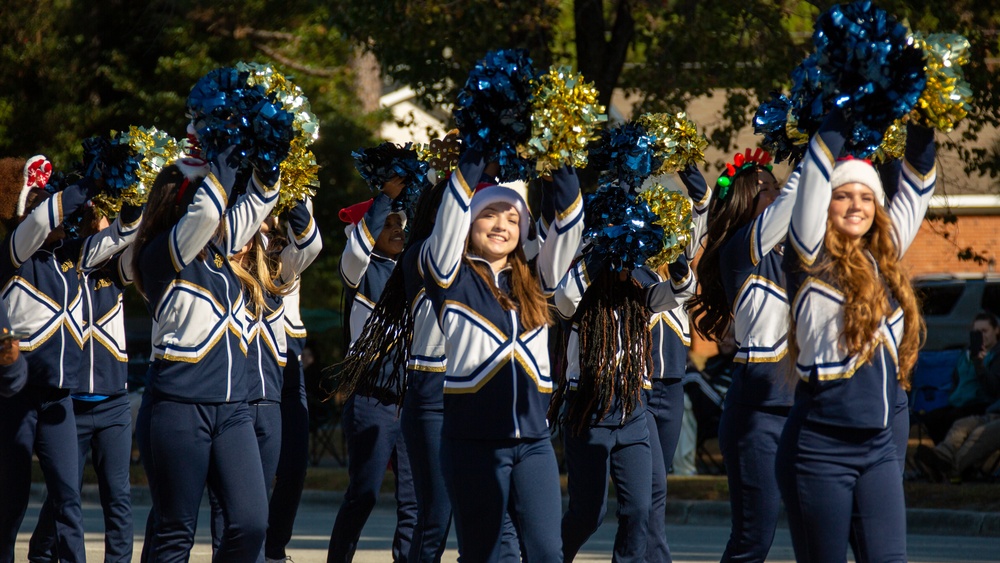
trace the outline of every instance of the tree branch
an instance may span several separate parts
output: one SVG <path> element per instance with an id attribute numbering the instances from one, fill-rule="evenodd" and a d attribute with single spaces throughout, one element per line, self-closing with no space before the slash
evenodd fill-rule
<path id="1" fill-rule="evenodd" d="M 254 43 L 255 48 L 282 65 L 307 75 L 328 78 L 339 76 L 342 72 L 337 69 L 317 68 L 303 64 L 282 54 L 275 49 L 261 43 Z"/>

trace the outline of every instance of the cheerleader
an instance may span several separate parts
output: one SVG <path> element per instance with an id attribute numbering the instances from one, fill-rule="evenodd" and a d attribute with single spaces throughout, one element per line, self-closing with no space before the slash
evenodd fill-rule
<path id="1" fill-rule="evenodd" d="M 801 178 L 812 189 L 795 204 L 789 235 L 794 251 L 784 256 L 792 302 L 796 357 L 795 370 L 802 381 L 778 451 L 777 468 L 797 561 L 843 561 L 852 525 L 852 510 L 856 512 L 853 526 L 866 561 L 906 561 L 905 506 L 899 469 L 899 452 L 892 425 L 901 383 L 905 389 L 920 346 L 923 325 L 914 293 L 899 261 L 919 229 L 935 185 L 933 131 L 914 124 L 908 124 L 904 163 L 896 195 L 885 205 L 882 182 L 868 161 L 835 158 L 843 151 L 847 126 L 838 110 L 833 112 L 810 143 Z"/>
<path id="2" fill-rule="evenodd" d="M 689 318 L 684 303 L 694 295 L 696 284 L 692 270 L 687 266 L 695 257 L 707 224 L 711 191 L 697 167 L 692 165 L 678 173 L 691 198 L 694 225 L 689 243 L 674 269 L 677 275 L 671 275 L 670 265 L 663 265 L 656 271 L 644 266 L 634 272 L 646 284 L 668 280 L 672 282 L 679 306 L 667 311 L 654 313 L 650 322 L 652 353 L 651 385 L 646 398 L 646 416 L 650 437 L 653 469 L 652 496 L 646 562 L 669 563 L 672 559 L 666 538 L 665 519 L 667 488 L 667 474 L 670 469 L 680 436 L 684 399 L 682 380 L 687 367 L 687 352 L 691 342 Z"/>
<path id="3" fill-rule="evenodd" d="M 391 463 L 396 478 L 397 524 L 392 547 L 394 560 L 404 560 L 409 551 L 416 510 L 411 473 L 397 413 L 398 394 L 390 392 L 363 394 L 353 393 L 344 404 L 341 421 L 347 443 L 349 484 L 332 530 L 327 561 L 352 561 L 363 528 L 377 500 L 387 465 Z M 342 210 L 341 218 L 350 221 L 348 241 L 342 256 L 340 270 L 347 294 L 352 347 L 361 334 L 372 310 L 379 299 L 404 245 L 405 214 L 391 211 L 392 200 L 399 196 L 406 185 L 400 177 L 394 177 L 383 186 L 380 194 L 370 201 Z M 381 377 L 386 380 L 399 379 L 402 375 L 391 362 L 380 361 Z"/>
<path id="4" fill-rule="evenodd" d="M 312 200 L 300 201 L 281 221 L 285 226 L 284 247 L 281 251 L 282 282 L 290 285 L 283 299 L 284 313 L 284 326 L 277 329 L 285 332 L 286 348 L 286 362 L 282 375 L 281 398 L 281 444 L 273 490 L 269 503 L 268 526 L 265 544 L 265 559 L 283 561 L 286 557 L 285 548 L 292 537 L 292 529 L 304 485 L 308 460 L 308 418 L 304 374 L 301 361 L 301 356 L 307 335 L 299 309 L 299 295 L 301 284 L 301 274 L 322 250 L 322 239 L 312 215 Z"/>
<path id="5" fill-rule="evenodd" d="M 261 458 L 264 481 L 269 496 L 279 460 L 282 433 L 280 406 L 283 369 L 286 364 L 287 345 L 285 339 L 283 298 L 290 284 L 283 279 L 295 280 L 300 270 L 312 262 L 319 250 L 319 244 L 305 245 L 301 251 L 294 245 L 288 245 L 280 256 L 268 250 L 272 219 L 268 217 L 247 245 L 230 259 L 234 272 L 242 282 L 248 306 L 246 322 L 248 327 L 247 376 L 249 387 L 247 400 Z M 224 527 L 223 513 L 216 497 L 209 488 L 212 511 L 213 546 L 218 547 Z M 292 210 L 293 222 L 303 231 L 311 227 L 314 229 L 309 203 L 301 203 Z M 264 561 L 263 550 L 257 561 Z"/>
<path id="6" fill-rule="evenodd" d="M 83 364 L 78 385 L 72 395 L 78 442 L 80 483 L 87 454 L 91 452 L 97 478 L 104 518 L 105 538 L 105 561 L 132 561 L 133 523 L 131 508 L 130 474 L 132 445 L 132 418 L 127 386 L 128 369 L 122 296 L 125 288 L 133 282 L 127 266 L 132 255 L 127 249 L 102 262 L 94 262 L 131 243 L 137 233 L 142 208 L 125 204 L 112 226 L 104 216 L 98 219 L 94 207 L 86 209 L 82 223 L 87 238 L 70 240 L 65 244 L 81 247 L 83 257 L 78 267 L 83 298 L 84 336 Z M 52 560 L 54 556 L 55 534 L 52 506 L 48 499 L 43 505 L 29 545 L 29 559 L 33 561 Z"/>
<path id="7" fill-rule="evenodd" d="M 562 520 L 563 555 L 565 561 L 572 561 L 581 547 L 600 525 L 606 513 L 608 477 L 614 481 L 617 495 L 619 528 L 614 547 L 614 560 L 619 561 L 645 561 L 651 509 L 653 462 L 643 394 L 649 387 L 653 364 L 649 324 L 652 316 L 681 306 L 672 281 L 655 281 L 640 270 L 615 272 L 592 254 L 587 259 L 579 261 L 562 282 L 555 298 L 561 316 L 573 319 L 568 339 L 566 380 L 551 408 L 555 415 L 565 403 L 565 412 L 561 413 L 565 443 L 569 498 L 569 507 Z M 671 267 L 671 277 L 686 277 L 687 261 L 681 260 Z"/>
<path id="8" fill-rule="evenodd" d="M 770 155 L 758 149 L 754 154 L 748 148 L 745 154 L 737 154 L 718 181 L 712 196 L 706 248 L 697 269 L 700 292 L 692 301 L 691 313 L 701 334 L 720 342 L 731 325 L 738 347 L 736 363 L 720 423 L 719 441 L 726 467 L 732 514 L 731 534 L 721 561 L 764 561 L 772 543 L 779 515 L 781 498 L 774 472 L 774 454 L 792 402 L 793 386 L 788 383 L 784 358 L 787 352 L 788 301 L 784 288 L 785 279 L 781 266 L 782 246 L 797 193 L 798 173 L 794 173 L 781 190 L 769 167 Z"/>
<path id="9" fill-rule="evenodd" d="M 64 219 L 79 211 L 98 190 L 88 179 L 51 195 L 43 189 L 53 168 L 43 156 L 36 156 L 28 160 L 9 158 L 0 160 L 0 216 L 8 233 L 0 262 L 4 302 L 10 312 L 11 331 L 25 335 L 18 344 L 28 367 L 27 383 L 16 395 L 0 398 L 0 482 L 5 483 L 0 489 L 0 562 L 13 561 L 17 533 L 28 502 L 33 447 L 44 473 L 54 521 L 56 557 L 66 561 L 83 561 L 85 557 L 79 487 L 80 475 L 76 425 L 71 391 L 80 387 L 78 371 L 83 359 L 83 310 L 77 266 L 83 261 L 102 262 L 107 256 L 95 260 L 95 246 L 82 255 L 80 245 L 65 245 Z"/>
<path id="10" fill-rule="evenodd" d="M 517 192 L 504 186 L 485 186 L 475 192 L 466 179 L 480 177 L 486 165 L 480 157 L 467 152 L 445 190 L 432 234 L 423 245 L 420 258 L 426 278 L 426 290 L 444 334 L 448 371 L 444 378 L 444 413 L 441 450 L 443 470 L 455 518 L 461 560 L 496 561 L 500 553 L 502 521 L 509 505 L 527 559 L 534 561 L 562 561 L 558 522 L 561 503 L 558 469 L 545 418 L 552 389 L 547 339 L 549 316 L 546 294 L 551 294 L 568 268 L 582 231 L 582 202 L 575 172 L 567 167 L 554 172 L 551 189 L 556 212 L 549 236 L 540 248 L 537 260 L 538 278 L 528 267 L 522 246 L 528 235 L 530 220 L 526 204 Z"/>
<path id="11" fill-rule="evenodd" d="M 245 303 L 241 285 L 228 260 L 244 246 L 277 201 L 278 173 L 262 176 L 255 170 L 245 192 L 227 212 L 227 204 L 237 173 L 226 164 L 227 150 L 210 166 L 191 158 L 163 168 L 150 191 L 146 215 L 135 240 L 135 283 L 146 301 L 153 320 L 152 341 L 154 358 L 147 375 L 147 392 L 151 398 L 144 406 L 148 436 L 138 435 L 147 442 L 143 457 L 153 497 L 153 532 L 148 557 L 155 561 L 185 560 L 193 544 L 198 510 L 206 482 L 211 486 L 223 509 L 226 525 L 215 557 L 220 560 L 251 561 L 261 553 L 266 525 L 267 498 L 262 471 L 245 470 L 262 465 L 247 404 Z"/>

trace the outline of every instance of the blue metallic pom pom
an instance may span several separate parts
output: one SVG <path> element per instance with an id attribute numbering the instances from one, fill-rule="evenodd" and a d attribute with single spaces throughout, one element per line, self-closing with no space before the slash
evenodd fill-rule
<path id="1" fill-rule="evenodd" d="M 86 139 L 82 142 L 84 155 L 82 170 L 83 176 L 100 182 L 103 186 L 101 190 L 114 194 L 130 187 L 139 181 L 138 172 L 142 155 L 137 154 L 122 137 L 119 133 L 113 137 L 97 136 Z"/>
<path id="2" fill-rule="evenodd" d="M 772 154 L 775 162 L 781 162 L 787 159 L 797 161 L 803 156 L 807 147 L 807 143 L 797 143 L 789 137 L 788 126 L 788 120 L 792 107 L 792 103 L 790 99 L 782 94 L 772 91 L 772 99 L 761 104 L 756 113 L 753 121 L 755 133 L 763 136 L 762 147 Z"/>
<path id="3" fill-rule="evenodd" d="M 516 146 L 527 142 L 531 134 L 532 84 L 536 74 L 526 50 L 515 49 L 492 50 L 475 65 L 458 97 L 454 113 L 456 124 L 461 132 L 465 146 L 482 154 L 489 160 L 496 160 L 500 166 L 500 181 L 530 180 L 534 175 L 535 166 L 533 161 L 519 156 Z"/>
<path id="4" fill-rule="evenodd" d="M 591 150 L 589 156 L 590 166 L 601 171 L 600 185 L 608 185 L 617 182 L 636 190 L 642 185 L 643 181 L 662 165 L 662 160 L 656 154 L 655 145 L 656 137 L 648 133 L 643 126 L 635 122 L 628 122 L 615 128 L 603 131 L 600 140 Z"/>
<path id="5" fill-rule="evenodd" d="M 585 217 L 586 227 L 583 237 L 591 241 L 587 252 L 594 253 L 614 271 L 637 268 L 663 249 L 663 228 L 655 223 L 659 218 L 650 208 L 646 201 L 613 184 L 609 184 L 598 189 L 596 193 L 588 195 L 585 202 Z"/>
<path id="6" fill-rule="evenodd" d="M 817 20 L 813 37 L 815 49 L 815 65 L 821 79 L 823 100 L 820 105 L 814 100 L 800 100 L 796 102 L 800 129 L 813 131 L 810 117 L 815 115 L 816 105 L 841 107 L 855 124 L 846 149 L 856 156 L 868 156 L 877 149 L 887 128 L 896 120 L 909 112 L 917 102 L 926 83 L 924 56 L 921 50 L 910 42 L 908 29 L 884 11 L 873 7 L 869 0 L 832 7 Z M 807 107 L 810 111 L 804 115 L 802 111 Z"/>
<path id="7" fill-rule="evenodd" d="M 198 81 L 189 95 L 187 102 L 188 111 L 195 125 L 205 159 L 213 160 L 230 146 L 235 148 L 226 161 L 233 168 L 244 168 L 251 164 L 267 175 L 276 174 L 280 164 L 287 155 L 294 132 L 292 125 L 295 116 L 281 108 L 281 103 L 267 96 L 262 85 L 248 85 L 249 73 L 226 67 L 212 70 Z"/>

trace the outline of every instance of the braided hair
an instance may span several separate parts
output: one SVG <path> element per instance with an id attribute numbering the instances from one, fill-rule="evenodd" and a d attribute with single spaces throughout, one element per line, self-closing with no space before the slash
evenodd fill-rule
<path id="1" fill-rule="evenodd" d="M 561 381 L 550 405 L 549 420 L 566 425 L 571 433 L 579 434 L 609 413 L 615 395 L 624 403 L 624 418 L 629 417 L 641 400 L 641 393 L 652 362 L 649 326 L 650 311 L 646 305 L 644 289 L 629 275 L 622 280 L 621 273 L 604 268 L 583 296 L 576 313 L 579 340 L 580 372 L 577 390 L 568 394 L 568 380 Z M 558 421 L 563 402 L 567 407 Z"/>
<path id="2" fill-rule="evenodd" d="M 323 373 L 328 384 L 323 388 L 332 389 L 328 398 L 341 394 L 348 396 L 356 393 L 363 395 L 389 394 L 397 397 L 397 405 L 402 405 L 405 392 L 405 367 L 408 361 L 414 325 L 414 321 L 406 295 L 402 262 L 401 258 L 396 264 L 377 303 L 358 338 L 342 362 L 324 368 Z M 416 205 L 408 241 L 401 256 L 427 239 L 433 231 L 438 208 L 448 181 L 443 179 L 433 187 L 422 192 Z M 384 361 L 392 365 L 391 376 L 385 381 L 380 377 Z"/>

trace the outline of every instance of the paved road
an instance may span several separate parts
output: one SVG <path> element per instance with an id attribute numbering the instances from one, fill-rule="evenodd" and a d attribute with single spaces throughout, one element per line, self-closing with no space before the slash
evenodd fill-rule
<path id="1" fill-rule="evenodd" d="M 1000 562 L 1000 542 L 995 538 L 911 535 L 908 539 L 909 559 L 915 563 L 973 563 Z M 326 508 L 315 504 L 302 505 L 296 522 L 295 535 L 288 551 L 296 563 L 319 563 L 325 561 L 329 534 L 335 515 L 335 507 Z M 668 526 L 667 531 L 674 559 L 676 563 L 718 561 L 728 536 L 728 527 L 688 526 Z M 382 563 L 392 560 L 389 550 L 395 522 L 394 511 L 379 505 L 366 526 L 355 561 L 359 563 Z M 609 561 L 615 530 L 615 519 L 610 516 L 599 530 L 584 547 L 577 560 L 586 562 Z M 84 508 L 88 561 L 103 560 L 103 523 L 100 506 L 85 503 Z M 207 511 L 203 507 L 196 543 L 190 560 L 196 563 L 211 561 Z M 29 508 L 19 536 L 15 560 L 26 561 L 28 537 L 35 524 L 40 505 L 34 502 Z M 780 528 L 768 561 L 775 563 L 791 563 L 794 559 L 787 530 Z M 141 549 L 142 531 L 149 506 L 136 506 L 136 562 Z M 458 556 L 453 532 L 444 561 L 455 561 Z"/>

